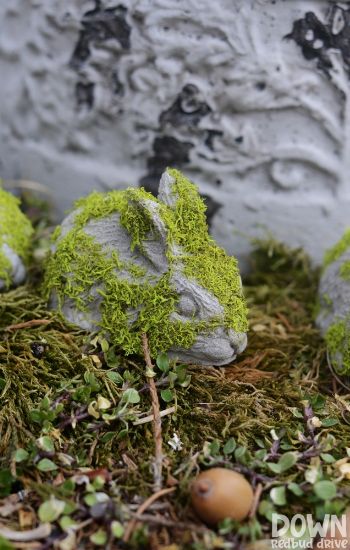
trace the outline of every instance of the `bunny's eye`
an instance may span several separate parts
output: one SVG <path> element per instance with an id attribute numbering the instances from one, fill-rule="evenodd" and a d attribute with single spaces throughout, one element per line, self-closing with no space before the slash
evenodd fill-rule
<path id="1" fill-rule="evenodd" d="M 178 307 L 178 312 L 182 315 L 188 317 L 192 317 L 196 315 L 198 311 L 198 307 L 193 298 L 187 295 L 182 295 L 179 300 Z"/>

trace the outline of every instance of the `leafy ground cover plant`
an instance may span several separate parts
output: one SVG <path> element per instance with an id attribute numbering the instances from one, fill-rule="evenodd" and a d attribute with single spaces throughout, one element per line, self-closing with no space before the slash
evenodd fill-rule
<path id="1" fill-rule="evenodd" d="M 176 365 L 164 354 L 159 356 L 152 372 L 146 371 L 145 360 L 138 356 L 126 357 L 104 339 L 69 326 L 47 309 L 37 290 L 41 280 L 40 258 L 46 245 L 46 229 L 39 224 L 36 236 L 38 254 L 33 256 L 29 282 L 26 286 L 3 294 L 0 303 L 0 549 L 10 549 L 36 543 L 40 549 L 146 548 L 181 549 L 243 548 L 257 540 L 270 538 L 272 513 L 276 511 L 287 515 L 311 513 L 318 520 L 327 513 L 341 514 L 350 501 L 350 433 L 348 396 L 327 368 L 325 346 L 313 324 L 318 276 L 302 250 L 289 250 L 272 240 L 256 242 L 252 260 L 252 275 L 245 280 L 245 292 L 250 310 L 249 346 L 238 362 L 224 368 Z M 210 529 L 196 518 L 189 501 L 189 485 L 199 471 L 212 466 L 223 466 L 241 473 L 253 484 L 255 503 L 247 520 L 241 523 L 225 520 L 215 529 Z M 153 378 L 159 398 L 162 417 L 163 459 L 162 488 L 154 494 L 154 439 L 149 378 Z"/>

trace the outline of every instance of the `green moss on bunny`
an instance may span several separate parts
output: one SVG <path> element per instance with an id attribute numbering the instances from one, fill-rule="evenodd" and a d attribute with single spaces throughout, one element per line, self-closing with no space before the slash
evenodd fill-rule
<path id="1" fill-rule="evenodd" d="M 73 228 L 62 237 L 58 231 L 55 236 L 56 252 L 47 265 L 44 287 L 47 298 L 54 290 L 61 305 L 68 296 L 82 313 L 88 309 L 89 292 L 94 285 L 100 285 L 101 303 L 100 307 L 101 317 L 100 325 L 102 332 L 109 334 L 115 344 L 119 345 L 128 353 L 139 353 L 141 349 L 140 333 L 148 333 L 151 352 L 153 356 L 160 351 L 166 351 L 172 347 L 190 348 L 199 333 L 223 325 L 238 332 L 247 332 L 246 306 L 241 290 L 241 283 L 236 260 L 227 256 L 209 235 L 205 217 L 205 206 L 195 186 L 175 169 L 167 171 L 176 180 L 173 189 L 176 196 L 176 207 L 173 211 L 165 204 L 143 189 L 128 189 L 124 191 L 112 191 L 106 194 L 94 193 L 74 204 L 79 210 L 75 216 Z M 106 253 L 95 240 L 84 232 L 85 225 L 90 220 L 107 217 L 117 211 L 120 216 L 120 223 L 130 235 L 132 251 L 137 247 L 142 250 L 144 241 L 154 230 L 151 215 L 139 205 L 145 200 L 154 203 L 167 231 L 167 257 L 169 269 L 153 282 L 141 267 L 131 262 L 122 262 L 115 250 Z M 183 271 L 187 278 L 192 278 L 217 297 L 225 312 L 224 318 L 212 318 L 210 322 L 191 319 L 187 322 L 171 320 L 170 315 L 176 311 L 178 296 L 170 283 L 174 267 L 173 249 L 177 245 L 183 249 Z"/>
<path id="2" fill-rule="evenodd" d="M 12 282 L 11 277 L 12 266 L 3 249 L 4 243 L 25 262 L 27 261 L 30 247 L 31 238 L 33 231 L 31 224 L 27 217 L 23 214 L 19 208 L 19 200 L 11 194 L 0 188 L 0 277 L 5 283 L 5 287 L 8 289 Z"/>
<path id="3" fill-rule="evenodd" d="M 324 258 L 323 269 L 326 269 L 329 265 L 341 257 L 344 252 L 349 249 L 350 245 L 350 228 L 345 231 L 345 232 L 342 238 L 331 248 L 326 252 Z"/>
<path id="4" fill-rule="evenodd" d="M 349 374 L 350 370 L 350 333 L 348 323 L 344 320 L 339 320 L 330 325 L 325 335 L 328 350 L 331 358 L 332 364 L 338 374 Z"/>
<path id="5" fill-rule="evenodd" d="M 172 229 L 171 233 L 178 244 L 182 246 L 188 254 L 184 259 L 184 274 L 196 280 L 205 288 L 217 297 L 219 302 L 225 308 L 225 324 L 227 328 L 232 328 L 238 332 L 245 332 L 247 328 L 247 310 L 245 302 L 242 298 L 240 277 L 237 260 L 227 255 L 223 249 L 218 246 L 209 234 L 205 215 L 206 207 L 195 186 L 177 170 L 169 168 L 168 172 L 175 180 L 174 190 L 177 194 L 178 198 L 176 205 L 174 220 L 167 220 Z M 190 196 L 190 209 L 188 205 L 188 196 Z"/>

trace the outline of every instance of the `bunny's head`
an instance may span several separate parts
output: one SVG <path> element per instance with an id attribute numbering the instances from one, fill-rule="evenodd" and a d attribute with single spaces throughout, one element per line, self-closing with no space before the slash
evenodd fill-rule
<path id="1" fill-rule="evenodd" d="M 127 353 L 141 352 L 141 333 L 147 333 L 152 356 L 163 351 L 180 360 L 205 365 L 223 365 L 233 360 L 246 347 L 247 313 L 236 260 L 225 253 L 209 235 L 205 217 L 205 206 L 195 186 L 177 170 L 169 169 L 162 176 L 157 199 L 142 189 L 129 188 L 123 191 L 113 191 L 105 194 L 95 193 L 77 202 L 77 208 L 66 218 L 56 234 L 53 252 L 47 266 L 45 286 L 53 307 L 58 308 L 68 320 L 88 330 L 98 330 L 104 332 L 112 342 L 120 346 Z"/>
<path id="2" fill-rule="evenodd" d="M 21 211 L 19 207 L 19 200 L 9 193 L 0 188 L 0 290 L 4 290 L 13 285 L 15 286 L 20 284 L 24 281 L 26 273 L 25 264 L 30 247 L 31 238 L 33 231 L 30 221 Z"/>

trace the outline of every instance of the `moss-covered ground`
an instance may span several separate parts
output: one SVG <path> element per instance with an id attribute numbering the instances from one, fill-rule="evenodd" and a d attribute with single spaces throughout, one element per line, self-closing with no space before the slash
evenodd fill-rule
<path id="1" fill-rule="evenodd" d="M 21 548 L 41 549 L 144 548 L 170 550 L 187 549 L 244 548 L 254 540 L 271 538 L 271 515 L 275 511 L 288 515 L 312 513 L 317 520 L 327 513 L 341 514 L 350 501 L 350 393 L 332 375 L 327 365 L 325 346 L 313 324 L 318 276 L 303 251 L 289 249 L 273 241 L 257 242 L 252 258 L 252 274 L 243 281 L 250 312 L 249 346 L 235 363 L 224 368 L 202 368 L 195 366 L 169 364 L 166 355 L 158 358 L 155 377 L 162 409 L 171 409 L 162 419 L 164 461 L 163 486 L 169 490 L 148 506 L 139 508 L 152 495 L 154 446 L 152 424 L 146 417 L 152 413 L 144 359 L 137 356 L 126 358 L 104 340 L 66 325 L 46 307 L 38 292 L 41 280 L 40 259 L 46 244 L 46 229 L 39 223 L 28 284 L 0 296 L 0 549 Z M 210 529 L 197 519 L 190 506 L 189 489 L 191 481 L 198 472 L 213 465 L 224 466 L 243 473 L 252 484 L 256 494 L 256 502 L 250 518 L 240 524 L 226 520 L 215 529 Z M 28 537 L 16 542 L 14 533 L 25 532 Z"/>

